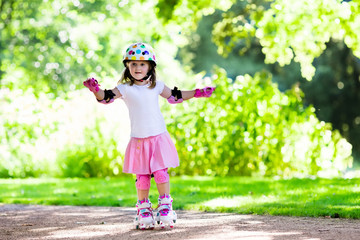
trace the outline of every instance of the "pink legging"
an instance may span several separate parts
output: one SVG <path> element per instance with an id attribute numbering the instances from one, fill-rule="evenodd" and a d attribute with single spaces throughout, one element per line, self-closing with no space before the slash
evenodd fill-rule
<path id="1" fill-rule="evenodd" d="M 142 190 L 149 190 L 151 183 L 150 185 L 152 175 L 141 175 L 137 174 L 136 177 L 136 188 Z M 162 169 L 153 173 L 154 179 L 157 184 L 169 182 L 169 175 L 167 169 Z"/>

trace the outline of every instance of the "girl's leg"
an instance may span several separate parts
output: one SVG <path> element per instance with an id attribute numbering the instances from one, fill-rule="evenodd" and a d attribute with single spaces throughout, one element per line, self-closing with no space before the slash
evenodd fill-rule
<path id="1" fill-rule="evenodd" d="M 149 198 L 149 190 L 145 190 L 137 189 L 137 192 L 138 200 L 141 200 L 142 201 Z"/>
<path id="2" fill-rule="evenodd" d="M 170 195 L 170 183 L 168 182 L 164 182 L 166 183 L 157 183 L 157 187 L 159 194 L 159 196 L 162 196 L 166 194 L 166 195 Z"/>
<path id="3" fill-rule="evenodd" d="M 136 186 L 137 190 L 138 200 L 143 200 L 148 199 L 149 195 L 150 186 L 151 176 L 149 175 L 136 175 Z"/>
<path id="4" fill-rule="evenodd" d="M 135 222 L 136 228 L 145 229 L 147 228 L 152 229 L 155 227 L 155 219 L 154 221 L 152 206 L 150 200 L 148 199 L 149 195 L 150 184 L 151 176 L 149 175 L 137 175 L 136 186 L 137 190 L 138 200 L 136 205 L 137 209 L 137 214 L 135 218 Z"/>
<path id="5" fill-rule="evenodd" d="M 154 173 L 155 183 L 156 181 L 158 191 L 160 196 L 167 195 L 171 194 L 170 193 L 170 189 L 169 176 L 167 172 L 167 169 L 163 169 L 158 171 Z M 147 199 L 149 198 L 149 194 L 150 184 L 151 179 L 150 175 L 137 175 L 136 186 L 137 190 L 138 200 L 142 200 Z"/>
<path id="6" fill-rule="evenodd" d="M 163 170 L 159 170 L 153 173 L 155 182 L 156 182 L 158 191 L 160 196 L 164 195 L 165 194 L 170 195 L 170 190 L 169 175 L 167 169 L 161 169 Z"/>
<path id="7" fill-rule="evenodd" d="M 169 225 L 172 229 L 177 218 L 176 212 L 172 210 L 172 204 L 173 200 L 170 195 L 170 189 L 169 176 L 166 168 L 158 171 L 154 172 L 154 178 L 158 188 L 159 196 L 158 202 L 159 204 L 157 210 L 156 216 L 156 220 L 160 225 L 163 229 L 166 225 Z"/>

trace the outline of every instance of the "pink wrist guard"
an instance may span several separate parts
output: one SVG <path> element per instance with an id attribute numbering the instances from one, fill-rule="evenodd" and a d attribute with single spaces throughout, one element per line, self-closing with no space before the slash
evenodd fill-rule
<path id="1" fill-rule="evenodd" d="M 99 85 L 97 80 L 94 78 L 91 78 L 87 79 L 87 80 L 83 82 L 83 85 L 89 89 L 90 91 L 95 93 L 99 91 L 99 86 L 101 85 Z"/>
<path id="2" fill-rule="evenodd" d="M 213 87 L 206 87 L 202 89 L 195 89 L 195 93 L 194 97 L 198 98 L 203 97 L 210 97 L 215 90 L 215 88 Z"/>

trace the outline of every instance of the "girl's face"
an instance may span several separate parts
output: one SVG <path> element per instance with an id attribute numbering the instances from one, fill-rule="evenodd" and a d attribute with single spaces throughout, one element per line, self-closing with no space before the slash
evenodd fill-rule
<path id="1" fill-rule="evenodd" d="M 129 61 L 128 66 L 131 76 L 137 80 L 141 80 L 145 77 L 146 77 L 150 69 L 150 65 L 148 61 L 136 60 L 134 61 Z"/>

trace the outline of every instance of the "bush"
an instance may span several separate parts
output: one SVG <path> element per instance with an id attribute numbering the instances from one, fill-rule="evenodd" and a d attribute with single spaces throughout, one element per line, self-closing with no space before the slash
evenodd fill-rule
<path id="1" fill-rule="evenodd" d="M 57 156 L 57 164 L 60 170 L 60 177 L 97 177 L 116 176 L 121 174 L 123 162 L 123 154 L 118 151 L 117 144 L 114 138 L 106 138 L 102 132 L 99 124 L 98 123 L 94 129 L 85 129 L 85 143 L 81 144 L 77 144 L 70 146 L 66 146 Z"/>
<path id="2" fill-rule="evenodd" d="M 47 148 L 47 144 L 51 138 L 50 136 L 58 130 L 57 122 L 53 117 L 52 113 L 57 110 L 57 107 L 52 105 L 52 102 L 43 94 L 38 100 L 31 90 L 24 92 L 22 90 L 10 91 L 6 88 L 0 89 L 0 102 L 1 100 L 0 110 L 0 177 L 36 177 L 46 173 L 49 169 L 50 163 L 44 160 L 52 157 Z"/>
<path id="3" fill-rule="evenodd" d="M 211 98 L 205 99 L 193 99 L 175 107 L 164 105 L 163 108 L 170 114 L 167 114 L 168 129 L 175 140 L 181 162 L 180 167 L 173 170 L 179 174 L 202 175 L 260 175 L 264 176 L 277 175 L 286 177 L 315 175 L 324 173 L 337 175 L 352 164 L 351 146 L 337 131 L 333 131 L 330 124 L 319 121 L 316 117 L 312 106 L 304 107 L 302 103 L 302 91 L 296 86 L 284 93 L 280 92 L 277 86 L 271 80 L 271 76 L 266 72 L 259 73 L 252 77 L 248 75 L 237 77 L 235 81 L 228 79 L 224 70 L 218 69 L 212 83 L 216 86 L 216 90 Z"/>
<path id="4" fill-rule="evenodd" d="M 31 90 L 25 92 L 21 90 L 10 91 L 4 87 L 0 92 L 0 138 L 0 178 L 9 177 L 19 178 L 26 177 L 52 176 L 69 177 L 99 177 L 120 175 L 122 171 L 122 152 L 127 140 L 126 122 L 121 119 L 118 113 L 114 112 L 115 107 L 119 111 L 119 104 L 114 103 L 110 108 L 100 105 L 86 89 L 72 92 L 63 98 L 52 99 L 51 95 L 41 93 L 36 97 Z"/>
<path id="5" fill-rule="evenodd" d="M 302 92 L 296 87 L 285 93 L 280 92 L 268 73 L 260 73 L 252 77 L 248 75 L 237 77 L 235 81 L 228 79 L 224 71 L 219 69 L 213 77 L 213 83 L 217 88 L 212 97 L 207 99 L 193 99 L 177 105 L 171 105 L 164 101 L 163 112 L 168 124 L 168 130 L 175 140 L 181 161 L 180 167 L 172 170 L 174 173 L 190 175 L 258 175 L 301 176 L 325 174 L 338 174 L 352 164 L 351 146 L 337 131 L 333 131 L 330 124 L 319 121 L 315 116 L 313 107 L 304 107 L 302 103 Z M 0 91 L 0 169 L 0 177 L 36 177 L 44 175 L 66 177 L 95 177 L 116 176 L 122 174 L 122 159 L 129 137 L 130 131 L 126 107 L 121 100 L 108 106 L 100 105 L 86 89 L 69 93 L 63 98 L 52 99 L 51 96 L 41 93 L 36 97 L 31 91 L 10 91 L 3 87 Z"/>

